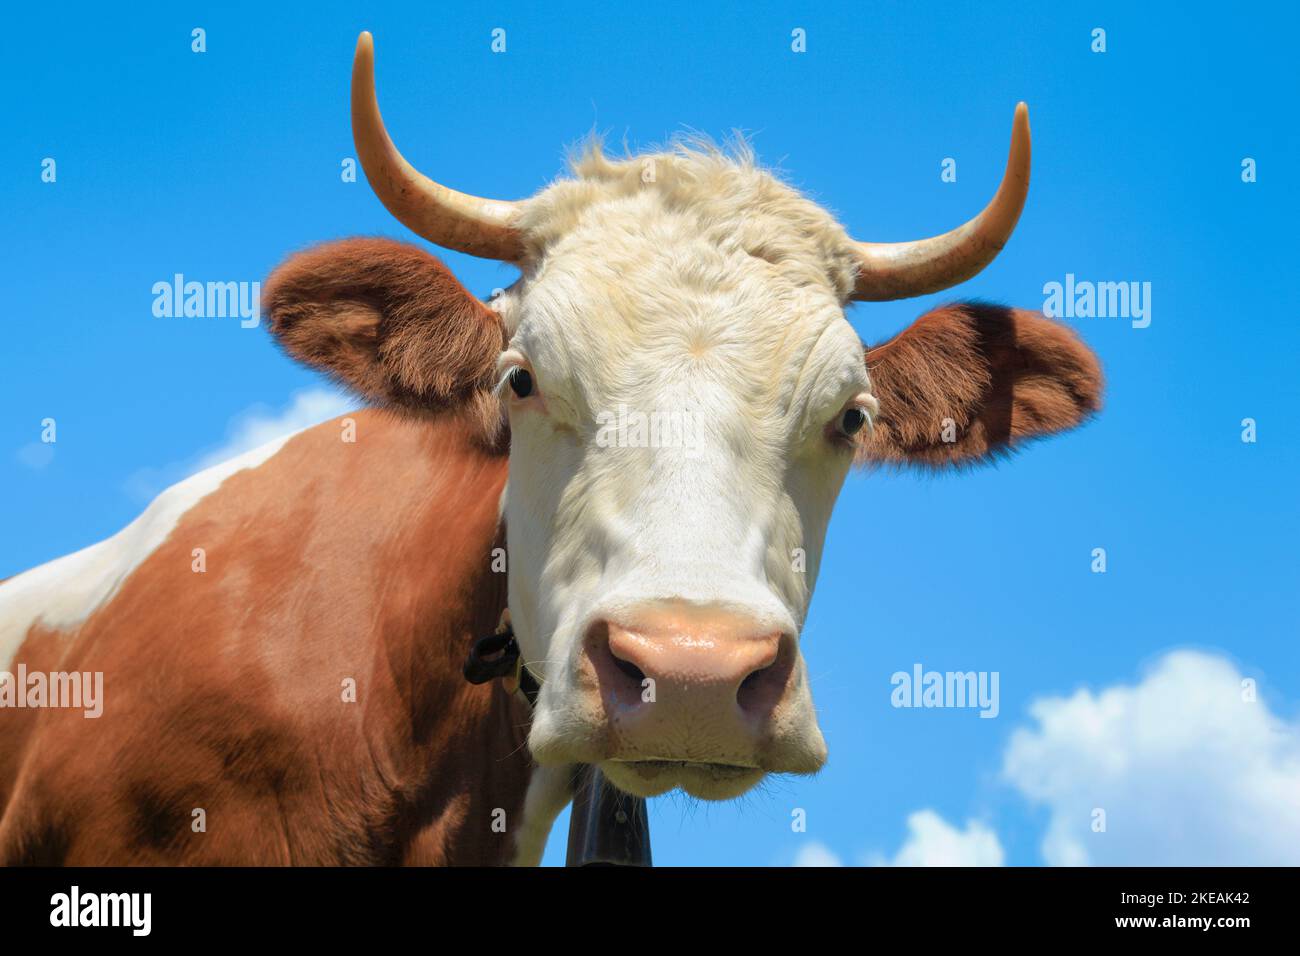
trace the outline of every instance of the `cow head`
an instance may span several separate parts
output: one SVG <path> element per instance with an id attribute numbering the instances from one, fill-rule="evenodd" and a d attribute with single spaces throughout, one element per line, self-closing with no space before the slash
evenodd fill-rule
<path id="1" fill-rule="evenodd" d="M 1034 314 L 988 305 L 955 305 L 928 314 L 887 344 L 866 350 L 843 314 L 849 301 L 902 298 L 943 289 L 974 275 L 1000 251 L 1019 215 L 1029 183 L 1029 132 L 1025 106 L 1016 111 L 1010 160 L 998 194 L 979 216 L 949 234 L 913 243 L 855 243 L 831 215 L 752 163 L 701 147 L 613 162 L 594 148 L 574 164 L 574 174 L 521 203 L 497 202 L 458 193 L 423 177 L 401 157 L 384 130 L 375 100 L 371 38 L 361 35 L 353 76 L 353 135 L 371 186 L 397 218 L 437 245 L 518 264 L 520 280 L 485 305 L 469 295 L 437 260 L 413 247 L 384 240 L 349 240 L 298 255 L 278 271 L 266 291 L 273 330 L 292 354 L 335 375 L 373 401 L 417 411 L 470 414 L 491 442 L 508 434 L 510 479 L 506 498 L 510 610 L 527 665 L 543 682 L 528 742 L 540 763 L 594 762 L 625 791 L 650 796 L 678 786 L 705 799 L 738 796 L 768 772 L 814 773 L 826 758 L 799 643 L 832 507 L 853 461 L 913 463 L 936 467 L 986 459 L 1027 440 L 1076 425 L 1099 406 L 1100 378 L 1097 362 L 1069 331 Z"/>

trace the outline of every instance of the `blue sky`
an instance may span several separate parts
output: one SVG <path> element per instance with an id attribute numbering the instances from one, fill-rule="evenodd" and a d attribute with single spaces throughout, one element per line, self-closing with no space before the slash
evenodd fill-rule
<path id="1" fill-rule="evenodd" d="M 493 4 L 231 4 L 128 9 L 22 6 L 8 13 L 0 170 L 6 333 L 0 364 L 0 578 L 104 538 L 132 520 L 155 489 L 253 435 L 336 408 L 317 375 L 284 359 L 264 333 L 233 320 L 155 319 L 151 287 L 178 272 L 196 280 L 259 281 L 288 253 L 321 240 L 362 233 L 412 239 L 360 182 L 341 182 L 340 161 L 352 156 L 347 101 L 351 54 L 360 29 L 375 33 L 381 107 L 406 156 L 451 186 L 510 199 L 530 194 L 561 171 L 564 148 L 593 129 L 644 148 L 683 130 L 749 132 L 760 158 L 839 214 L 855 237 L 885 241 L 926 236 L 962 222 L 985 203 L 1003 169 L 1014 103 L 1029 102 L 1035 147 L 1032 191 L 1017 232 L 997 262 L 952 294 L 854 307 L 849 317 L 867 342 L 887 337 L 936 304 L 961 296 L 1042 308 L 1045 283 L 1066 279 L 1151 282 L 1152 322 L 1146 329 L 1113 317 L 1069 321 L 1102 358 L 1109 385 L 1099 419 L 995 467 L 948 477 L 878 474 L 851 477 L 838 506 L 804 643 L 832 761 L 815 780 L 779 780 L 738 804 L 704 805 L 668 796 L 652 803 L 656 861 L 675 864 L 904 861 L 1107 862 L 1260 862 L 1300 831 L 1298 583 L 1296 242 L 1294 10 L 1277 6 L 848 3 L 527 5 Z M 918 663 L 928 669 L 999 672 L 1000 714 L 892 708 L 890 675 Z M 444 252 L 463 282 L 482 295 L 513 280 L 511 268 Z M 1258 700 L 1221 711 L 1243 677 L 1257 682 Z M 1091 834 L 1086 817 L 1096 806 L 1108 809 L 1108 832 Z M 57 444 L 39 444 L 43 418 L 57 420 Z M 191 53 L 192 28 L 206 29 L 207 53 Z M 506 53 L 489 50 L 493 28 L 506 29 Z M 1107 549 L 1106 574 L 1089 570 L 1096 547 Z M 57 182 L 41 182 L 43 158 L 56 159 Z M 1258 441 L 1242 442 L 1242 419 L 1256 419 Z M 791 52 L 793 29 L 806 30 L 807 53 Z M 1243 158 L 1257 161 L 1257 182 L 1242 182 Z M 793 809 L 806 810 L 807 832 L 791 832 Z M 946 157 L 957 160 L 956 183 L 939 178 Z M 1095 27 L 1106 29 L 1106 53 L 1091 52 Z M 562 828 L 547 861 L 562 860 Z"/>

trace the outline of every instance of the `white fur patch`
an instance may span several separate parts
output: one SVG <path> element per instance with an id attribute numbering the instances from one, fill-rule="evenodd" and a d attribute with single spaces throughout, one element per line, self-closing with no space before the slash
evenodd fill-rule
<path id="1" fill-rule="evenodd" d="M 511 865 L 528 867 L 540 865 L 551 829 L 558 815 L 572 799 L 574 779 L 578 769 L 570 764 L 556 767 L 544 767 L 534 768 L 526 793 L 523 820 L 516 837 L 516 853 Z"/>

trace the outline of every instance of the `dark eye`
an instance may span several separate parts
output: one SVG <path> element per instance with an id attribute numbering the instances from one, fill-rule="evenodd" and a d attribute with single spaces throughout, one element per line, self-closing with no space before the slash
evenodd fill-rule
<path id="1" fill-rule="evenodd" d="M 529 371 L 521 367 L 517 367 L 511 371 L 509 379 L 510 386 L 518 398 L 525 398 L 532 394 L 534 390 L 533 378 Z"/>
<path id="2" fill-rule="evenodd" d="M 867 422 L 867 415 L 862 409 L 855 406 L 846 409 L 842 414 L 837 427 L 841 434 L 851 437 L 858 433 Z"/>

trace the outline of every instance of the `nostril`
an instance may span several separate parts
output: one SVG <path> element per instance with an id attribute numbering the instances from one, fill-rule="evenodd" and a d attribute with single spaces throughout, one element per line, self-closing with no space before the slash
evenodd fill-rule
<path id="1" fill-rule="evenodd" d="M 615 654 L 611 654 L 615 667 L 639 687 L 646 678 L 644 673 L 641 669 L 631 662 L 620 658 Z"/>
<path id="2" fill-rule="evenodd" d="M 748 673 L 737 690 L 737 703 L 742 711 L 753 716 L 765 716 L 771 713 L 783 697 L 793 669 L 794 656 L 792 639 L 787 635 L 781 638 L 773 661 Z"/>
<path id="3" fill-rule="evenodd" d="M 639 697 L 647 677 L 646 672 L 633 660 L 641 649 L 628 633 L 620 629 L 615 629 L 609 636 L 607 643 L 609 658 L 617 672 L 622 675 L 625 682 L 623 686 L 625 690 Z"/>
<path id="4" fill-rule="evenodd" d="M 585 644 L 585 653 L 594 668 L 596 680 L 607 700 L 620 706 L 636 705 L 641 699 L 643 684 L 646 679 L 645 672 L 632 660 L 634 645 L 629 645 L 626 634 L 621 628 L 611 627 L 607 621 L 598 621 L 588 629 Z"/>

